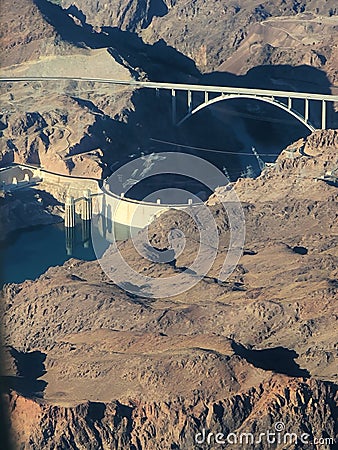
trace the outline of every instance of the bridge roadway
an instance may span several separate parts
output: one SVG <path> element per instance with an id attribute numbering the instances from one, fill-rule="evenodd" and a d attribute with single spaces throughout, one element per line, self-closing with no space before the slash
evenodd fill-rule
<path id="1" fill-rule="evenodd" d="M 119 80 L 99 78 L 73 77 L 49 77 L 11 77 L 13 78 L 0 77 L 0 83 L 5 82 L 14 82 L 59 81 L 69 81 L 90 82 L 94 82 L 137 87 L 142 88 L 189 91 L 234 94 L 251 95 L 273 97 L 290 97 L 294 99 L 321 100 L 333 102 L 338 102 L 338 95 L 326 94 L 319 94 L 289 91 L 270 90 L 234 87 L 214 86 L 207 85 L 187 84 L 160 82 L 128 80 Z"/>
<path id="2" fill-rule="evenodd" d="M 126 80 L 120 80 L 100 78 L 47 76 L 49 77 L 0 77 L 0 83 L 52 81 L 64 81 L 93 82 L 142 88 L 160 90 L 168 90 L 171 92 L 172 104 L 172 120 L 173 124 L 180 125 L 187 119 L 202 109 L 210 105 L 219 101 L 235 98 L 246 98 L 260 100 L 274 105 L 287 112 L 292 115 L 307 127 L 311 132 L 317 128 L 310 122 L 310 101 L 321 101 L 321 116 L 320 121 L 322 129 L 326 129 L 327 125 L 326 117 L 327 113 L 326 102 L 338 102 L 338 95 L 328 94 L 322 94 L 288 91 L 234 87 L 217 86 L 146 81 Z M 181 120 L 177 121 L 177 106 L 176 91 L 185 91 L 187 94 L 187 112 Z M 200 101 L 197 106 L 193 106 L 192 94 L 196 92 L 200 92 L 204 93 L 204 100 Z M 293 108 L 292 100 L 304 100 L 304 111 L 300 112 Z M 209 94 L 220 94 L 210 99 Z M 288 100 L 284 104 L 280 99 Z"/>

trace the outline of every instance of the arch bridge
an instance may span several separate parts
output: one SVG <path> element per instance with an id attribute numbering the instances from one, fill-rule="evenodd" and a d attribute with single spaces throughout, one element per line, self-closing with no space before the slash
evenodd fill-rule
<path id="1" fill-rule="evenodd" d="M 273 105 L 287 112 L 298 120 L 311 131 L 319 128 L 323 129 L 327 129 L 327 104 L 330 103 L 338 102 L 338 95 L 299 92 L 236 87 L 214 86 L 191 84 L 167 83 L 146 81 L 124 80 L 119 80 L 100 78 L 72 77 L 43 77 L 12 77 L 10 78 L 0 77 L 0 83 L 4 83 L 46 81 L 64 81 L 93 82 L 129 86 L 137 88 L 143 88 L 155 90 L 157 95 L 162 91 L 169 91 L 171 96 L 171 113 L 172 123 L 178 126 L 199 111 L 217 102 L 225 100 L 240 98 L 259 100 Z M 184 92 L 186 95 L 186 109 L 182 117 L 178 117 L 177 110 L 177 92 Z M 320 103 L 320 114 L 319 127 L 313 124 L 311 114 L 311 105 L 315 102 Z"/>

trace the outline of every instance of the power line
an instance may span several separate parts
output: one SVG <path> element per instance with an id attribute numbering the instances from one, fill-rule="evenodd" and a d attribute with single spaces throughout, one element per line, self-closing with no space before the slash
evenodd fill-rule
<path id="1" fill-rule="evenodd" d="M 173 146 L 176 146 L 184 148 L 188 148 L 200 151 L 208 152 L 225 154 L 242 155 L 251 156 L 255 156 L 252 152 L 248 153 L 232 151 L 210 149 L 198 147 L 191 146 L 177 143 L 166 141 L 161 140 L 153 138 L 150 138 L 151 141 L 157 142 Z M 264 154 L 260 153 L 259 155 L 262 156 L 267 156 L 276 157 L 279 155 L 277 154 Z"/>

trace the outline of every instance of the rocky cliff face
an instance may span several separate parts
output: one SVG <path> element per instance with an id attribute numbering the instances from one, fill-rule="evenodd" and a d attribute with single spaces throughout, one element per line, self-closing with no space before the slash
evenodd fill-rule
<path id="1" fill-rule="evenodd" d="M 336 35 L 337 21 L 335 16 L 329 17 L 318 16 L 312 13 L 303 13 L 295 17 L 291 16 L 277 18 L 272 16 L 261 22 L 250 25 L 247 29 L 247 34 L 235 52 L 220 66 L 219 70 L 240 74 L 244 74 L 255 66 L 273 65 L 300 66 L 304 65 L 314 67 L 324 72 L 332 85 L 336 86 L 337 76 L 336 68 L 338 63 L 337 42 Z M 320 82 L 305 75 L 303 79 L 304 85 L 303 90 L 309 90 L 317 83 L 317 89 L 320 89 Z M 287 89 L 288 84 L 292 86 L 292 76 L 285 76 L 284 80 L 274 80 L 277 89 Z"/>
<path id="2" fill-rule="evenodd" d="M 0 114 L 1 128 L 0 164 L 4 165 L 14 162 L 33 164 L 39 164 L 45 168 L 58 173 L 101 178 L 111 162 L 103 157 L 107 145 L 111 148 L 110 155 L 113 160 L 116 153 L 111 146 L 121 147 L 120 142 L 116 142 L 116 132 L 109 132 L 114 116 L 117 123 L 124 120 L 132 107 L 131 98 L 133 91 L 126 89 L 112 89 L 107 86 L 70 83 L 36 83 L 2 84 L 0 96 L 3 107 Z M 2 56 L 2 76 L 12 77 L 23 76 L 79 76 L 115 78 L 127 80 L 131 78 L 129 70 L 114 60 L 104 46 L 91 49 L 82 40 L 82 28 L 76 25 L 71 16 L 65 13 L 57 6 L 46 1 L 38 2 L 17 0 L 13 3 L 3 2 L 1 24 L 2 33 L 0 37 L 3 49 Z M 59 27 L 60 21 L 65 27 Z M 54 17 L 54 21 L 50 19 L 50 15 Z M 66 29 L 66 37 L 62 34 Z"/>
<path id="3" fill-rule="evenodd" d="M 21 191 L 14 194 L 10 193 L 3 194 L 0 198 L 0 207 L 1 211 L 0 224 L 0 228 L 1 236 L 0 241 L 5 241 L 11 231 L 32 226 L 47 225 L 61 221 L 62 210 L 61 207 L 55 199 L 44 191 L 40 193 L 32 191 Z"/>
<path id="4" fill-rule="evenodd" d="M 334 76 L 330 62 L 325 68 L 326 60 L 332 60 L 331 52 L 335 53 L 335 61 L 337 44 L 334 31 L 336 23 L 337 8 L 334 1 L 323 2 L 316 0 L 303 2 L 291 0 L 283 1 L 249 1 L 225 2 L 201 0 L 189 2 L 179 0 L 174 2 L 162 1 L 129 2 L 117 1 L 93 3 L 87 0 L 77 0 L 73 2 L 63 0 L 62 5 L 70 10 L 75 7 L 85 21 L 99 29 L 101 27 L 114 27 L 139 33 L 146 42 L 153 43 L 162 39 L 168 44 L 194 60 L 202 72 L 216 71 L 224 63 L 221 70 L 243 73 L 259 64 L 306 64 L 319 66 Z M 265 28 L 257 35 L 258 23 L 264 24 Z M 330 31 L 322 28 L 324 24 L 334 28 Z M 275 32 L 275 39 L 269 36 Z M 250 49 L 245 48 L 250 41 Z M 226 63 L 233 54 L 232 61 Z M 332 38 L 335 44 L 332 49 Z"/>
<path id="5" fill-rule="evenodd" d="M 337 186 L 317 178 L 338 167 L 335 130 L 317 132 L 282 152 L 274 167 L 266 170 L 257 180 L 241 179 L 234 185 L 245 211 L 246 237 L 244 253 L 231 277 L 223 283 L 216 282 L 229 238 L 228 219 L 217 198 L 213 195 L 208 202 L 220 234 L 220 247 L 213 267 L 198 285 L 179 295 L 163 299 L 145 298 L 123 291 L 107 277 L 98 263 L 70 260 L 61 267 L 51 268 L 37 280 L 4 287 L 5 341 L 8 347 L 6 382 L 10 389 L 7 398 L 11 415 L 13 438 L 20 448 L 58 448 L 177 449 L 188 450 L 193 448 L 195 435 L 204 429 L 213 433 L 254 433 L 273 431 L 277 422 L 283 422 L 282 433 L 310 434 L 307 444 L 293 442 L 290 448 L 316 449 L 315 439 L 335 437 L 334 424 L 337 404 L 336 329 L 333 322 L 337 319 L 334 300 L 338 295 L 337 274 Z M 167 212 L 149 227 L 151 244 L 160 249 L 168 248 L 167 234 L 173 227 L 181 229 L 186 239 L 186 247 L 173 264 L 158 264 L 141 257 L 130 241 L 120 242 L 119 251 L 137 271 L 160 278 L 173 276 L 191 264 L 198 247 L 198 231 L 184 213 Z M 226 199 L 229 191 L 220 189 L 218 193 Z M 271 448 L 263 439 L 260 449 Z M 334 448 L 334 443 L 326 441 L 326 448 Z M 206 448 L 197 442 L 194 448 Z M 272 448 L 284 448 L 274 444 Z"/>
<path id="6" fill-rule="evenodd" d="M 12 423 L 17 431 L 14 439 L 23 449 L 36 448 L 100 449 L 104 450 L 119 449 L 145 450 L 180 449 L 184 450 L 205 448 L 206 440 L 203 444 L 203 428 L 207 433 L 223 433 L 223 443 L 228 435 L 233 448 L 258 448 L 253 444 L 246 445 L 246 438 L 240 443 L 241 432 L 251 434 L 259 441 L 257 430 L 274 433 L 273 437 L 277 440 L 277 433 L 274 425 L 283 422 L 287 430 L 297 433 L 301 430 L 323 430 L 330 435 L 334 436 L 334 405 L 332 401 L 336 394 L 333 386 L 313 380 L 303 382 L 285 377 L 275 376 L 268 381 L 236 395 L 225 398 L 218 397 L 208 401 L 196 395 L 190 399 L 182 398 L 172 401 L 147 402 L 131 401 L 126 405 L 116 401 L 109 403 L 86 402 L 73 407 L 67 406 L 51 406 L 42 401 L 35 402 L 12 393 L 8 398 L 12 416 Z M 305 447 L 300 440 L 303 433 L 299 433 L 298 443 L 293 442 L 288 448 L 295 449 L 302 448 L 315 449 L 316 445 L 310 442 L 311 437 Z M 212 448 L 217 449 L 224 448 L 224 443 L 217 445 L 215 438 L 211 438 Z M 322 431 L 312 431 L 318 441 L 325 438 Z M 263 437 L 260 448 L 279 448 L 265 442 Z M 230 433 L 238 434 L 238 442 L 234 441 L 234 434 L 229 437 Z"/>
<path id="7" fill-rule="evenodd" d="M 310 64 L 302 54 L 310 51 L 311 37 L 313 22 L 308 22 L 308 28 L 302 31 L 303 46 L 298 47 L 299 42 L 285 43 L 283 34 L 287 33 L 292 41 L 295 25 L 292 21 L 296 18 L 304 26 L 304 19 L 314 19 L 317 14 L 325 18 L 334 16 L 337 12 L 334 2 L 330 3 L 285 1 L 279 2 L 240 2 L 232 3 L 200 0 L 195 2 L 178 2 L 168 13 L 164 18 L 156 18 L 142 34 L 145 38 L 153 42 L 161 37 L 168 43 L 194 59 L 201 70 L 209 72 L 215 70 L 233 54 L 233 59 L 238 61 L 237 50 L 248 40 L 252 40 L 255 45 L 250 51 L 246 52 L 246 56 L 238 70 L 244 73 L 249 69 L 260 64 Z M 259 39 L 252 37 L 253 24 L 264 23 L 272 17 L 282 29 L 277 31 L 278 35 L 269 49 L 269 39 L 263 39 L 263 45 L 259 47 Z M 290 18 L 291 23 L 278 19 L 286 16 Z M 309 13 L 307 17 L 300 19 L 299 13 Z M 318 47 L 323 48 L 330 42 L 329 36 L 325 43 Z M 326 32 L 319 37 L 323 40 Z M 289 56 L 282 56 L 286 51 Z M 232 69 L 226 65 L 226 70 Z M 332 26 L 336 23 L 332 19 Z M 318 34 L 314 40 L 318 40 Z"/>
<path id="8" fill-rule="evenodd" d="M 2 3 L 0 20 L 1 26 L 0 39 L 2 48 L 1 61 L 1 68 L 24 62 L 35 60 L 42 56 L 48 55 L 61 54 L 70 50 L 70 46 L 65 43 L 61 42 L 60 37 L 52 26 L 45 21 L 41 13 L 34 2 L 19 0 L 12 1 L 4 0 Z M 32 18 L 28 27 L 27 25 L 27 19 Z"/>
<path id="9" fill-rule="evenodd" d="M 84 21 L 96 26 L 97 28 L 110 26 L 118 28 L 122 30 L 133 31 L 139 30 L 147 27 L 154 17 L 160 17 L 165 15 L 168 11 L 168 7 L 172 6 L 174 2 L 163 0 L 138 0 L 131 2 L 120 0 L 109 2 L 100 0 L 94 4 L 86 1 L 74 2 L 67 0 L 63 0 L 61 3 L 63 7 L 77 15 L 81 15 Z"/>
<path id="10" fill-rule="evenodd" d="M 36 112 L 24 112 L 28 105 L 24 105 L 23 94 L 29 95 L 29 89 L 21 89 L 22 96 L 20 100 L 22 108 L 21 112 L 16 101 L 16 110 L 8 112 L 3 118 L 4 127 L 1 150 L 4 161 L 40 165 L 45 168 L 61 174 L 70 174 L 78 166 L 76 157 L 71 156 L 77 153 L 77 147 L 80 151 L 91 164 L 91 168 L 86 170 L 83 163 L 83 172 L 97 178 L 101 178 L 103 167 L 93 159 L 93 154 L 98 152 L 99 140 L 95 140 L 95 136 L 86 140 L 85 136 L 93 126 L 96 121 L 95 115 L 87 108 L 82 108 L 75 99 L 70 98 L 61 92 L 52 99 L 53 107 L 52 111 L 45 103 L 45 96 L 42 92 L 35 96 L 34 105 Z"/>

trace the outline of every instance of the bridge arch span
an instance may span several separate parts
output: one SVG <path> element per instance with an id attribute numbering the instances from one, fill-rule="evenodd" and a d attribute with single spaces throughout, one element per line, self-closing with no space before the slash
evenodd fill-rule
<path id="1" fill-rule="evenodd" d="M 230 94 L 226 95 L 220 95 L 201 104 L 193 109 L 180 120 L 177 124 L 178 127 L 186 121 L 186 120 L 199 111 L 213 104 L 223 101 L 233 99 L 241 99 L 245 98 L 248 99 L 252 99 L 265 102 L 273 105 L 287 112 L 294 117 L 299 121 L 312 132 L 316 129 L 310 122 L 305 120 L 303 116 L 297 112 L 289 108 L 283 103 L 277 100 L 272 98 L 253 95 L 243 94 Z"/>

